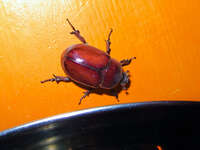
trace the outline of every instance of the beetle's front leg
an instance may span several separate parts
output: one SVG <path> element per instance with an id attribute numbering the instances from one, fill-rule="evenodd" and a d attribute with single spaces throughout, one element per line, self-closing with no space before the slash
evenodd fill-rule
<path id="1" fill-rule="evenodd" d="M 111 45 L 110 38 L 111 34 L 113 30 L 111 28 L 109 35 L 108 34 L 108 39 L 106 41 L 106 51 L 109 56 L 111 51 L 110 46 Z"/>
<path id="2" fill-rule="evenodd" d="M 71 26 L 73 30 L 74 31 L 70 32 L 70 34 L 74 34 L 79 40 L 85 44 L 87 43 L 85 39 L 83 39 L 85 38 L 80 35 L 80 31 L 75 29 L 75 28 L 69 20 L 70 19 L 66 19 L 70 26 Z"/>
<path id="3" fill-rule="evenodd" d="M 136 57 L 132 57 L 131 59 L 124 59 L 120 61 L 121 66 L 125 66 L 130 64 L 133 59 L 136 59 Z"/>
<path id="4" fill-rule="evenodd" d="M 51 81 L 52 82 L 56 81 L 57 84 L 62 81 L 63 82 L 70 82 L 71 80 L 71 79 L 67 77 L 57 76 L 53 74 L 54 78 L 49 79 L 41 81 L 41 83 L 43 83 Z"/>

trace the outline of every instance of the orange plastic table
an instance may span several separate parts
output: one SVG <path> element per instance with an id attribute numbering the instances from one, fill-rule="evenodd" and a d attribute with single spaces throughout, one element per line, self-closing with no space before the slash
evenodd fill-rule
<path id="1" fill-rule="evenodd" d="M 21 0 L 17 1 L 7 0 L 2 0 L 0 3 L 0 115 L 1 121 L 0 126 L 0 130 L 6 129 L 32 121 L 58 114 L 77 110 L 87 108 L 114 104 L 118 104 L 115 98 L 104 94 L 102 95 L 92 94 L 84 100 L 80 106 L 78 104 L 79 99 L 82 95 L 84 90 L 71 83 L 51 83 L 41 84 L 40 81 L 51 77 L 53 73 L 57 75 L 65 75 L 60 64 L 60 57 L 62 52 L 69 46 L 80 42 L 72 35 L 70 35 L 71 29 L 65 19 L 68 18 L 88 41 L 88 43 L 105 51 L 105 40 L 111 27 L 114 30 L 111 39 L 111 56 L 119 60 L 135 56 L 138 58 L 131 64 L 125 68 L 131 72 L 131 85 L 127 96 L 123 90 L 119 95 L 120 103 L 168 100 L 192 100 L 197 101 L 200 97 L 200 25 L 200 0 L 194 0 L 191 1 L 185 0 L 178 1 L 168 0 L 159 1 L 155 0 L 128 0 L 124 1 L 118 0 L 95 0 L 91 1 L 87 0 L 59 0 L 55 1 L 51 0 Z"/>

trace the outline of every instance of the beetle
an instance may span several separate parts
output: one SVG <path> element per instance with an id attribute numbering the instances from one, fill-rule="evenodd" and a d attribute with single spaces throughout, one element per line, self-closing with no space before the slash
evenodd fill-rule
<path id="1" fill-rule="evenodd" d="M 129 83 L 129 71 L 123 71 L 122 67 L 129 65 L 133 59 L 136 59 L 136 56 L 129 59 L 124 59 L 120 61 L 120 62 L 110 57 L 111 48 L 110 50 L 111 41 L 110 43 L 110 37 L 113 30 L 111 29 L 108 35 L 106 42 L 106 52 L 105 52 L 87 44 L 85 39 L 80 33 L 80 31 L 75 29 L 71 22 L 67 18 L 67 20 L 73 31 L 69 33 L 74 35 L 83 43 L 73 45 L 68 48 L 62 53 L 61 58 L 61 63 L 63 71 L 68 75 L 66 77 L 53 75 L 55 77 L 45 80 L 41 81 L 42 84 L 49 81 L 54 82 L 54 81 L 58 83 L 63 82 L 70 82 L 72 81 L 81 85 L 85 86 L 89 88 L 80 99 L 79 104 L 80 105 L 83 99 L 91 93 L 95 89 L 102 89 L 111 90 L 117 87 L 118 85 L 122 87 L 122 89 L 126 90 Z M 114 93 L 114 96 L 118 99 L 118 93 Z"/>

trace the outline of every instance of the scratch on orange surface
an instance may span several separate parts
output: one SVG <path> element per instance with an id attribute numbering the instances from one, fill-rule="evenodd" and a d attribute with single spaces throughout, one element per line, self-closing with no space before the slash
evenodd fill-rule
<path id="1" fill-rule="evenodd" d="M 173 91 L 169 93 L 169 95 L 173 95 L 181 91 L 181 89 L 177 89 L 173 90 Z"/>

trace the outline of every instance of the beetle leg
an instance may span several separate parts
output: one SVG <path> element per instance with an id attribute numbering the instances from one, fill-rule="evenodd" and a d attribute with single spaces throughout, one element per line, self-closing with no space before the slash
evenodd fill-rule
<path id="1" fill-rule="evenodd" d="M 111 92 L 113 96 L 115 96 L 116 99 L 119 103 L 118 92 L 116 90 L 112 90 L 112 92 Z"/>
<path id="2" fill-rule="evenodd" d="M 120 61 L 121 66 L 125 66 L 130 64 L 133 59 L 136 59 L 136 57 L 133 57 L 129 59 L 124 59 Z"/>
<path id="3" fill-rule="evenodd" d="M 117 101 L 118 102 L 119 102 L 118 93 L 114 93 L 116 94 L 114 95 Z"/>
<path id="4" fill-rule="evenodd" d="M 66 19 L 70 26 L 71 26 L 73 30 L 74 31 L 70 32 L 70 34 L 74 34 L 79 40 L 85 44 L 87 43 L 85 39 L 83 39 L 85 38 L 80 35 L 80 31 L 75 29 L 75 28 L 69 20 L 70 19 Z"/>
<path id="5" fill-rule="evenodd" d="M 110 46 L 111 45 L 110 38 L 111 34 L 113 30 L 112 31 L 112 27 L 109 33 L 108 38 L 106 41 L 106 51 L 109 56 L 111 51 Z"/>
<path id="6" fill-rule="evenodd" d="M 128 95 L 129 93 L 128 94 L 128 90 L 125 84 L 123 87 L 122 85 L 122 89 L 125 90 L 125 94 Z"/>
<path id="7" fill-rule="evenodd" d="M 67 77 L 57 76 L 53 74 L 54 78 L 49 79 L 41 81 L 41 83 L 43 83 L 51 81 L 52 82 L 56 81 L 57 84 L 62 81 L 63 82 L 70 82 L 71 80 L 71 79 Z"/>
<path id="8" fill-rule="evenodd" d="M 84 94 L 80 99 L 79 103 L 78 104 L 80 105 L 83 99 L 87 96 L 89 96 L 89 94 L 90 94 L 92 90 L 91 89 L 86 91 L 85 90 Z"/>

